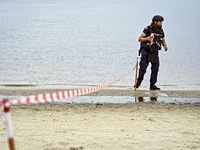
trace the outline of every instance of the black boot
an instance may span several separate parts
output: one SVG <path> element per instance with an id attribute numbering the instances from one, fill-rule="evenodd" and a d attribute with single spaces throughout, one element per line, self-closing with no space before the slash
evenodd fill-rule
<path id="1" fill-rule="evenodd" d="M 137 89 L 139 87 L 141 83 L 137 82 L 136 87 Z M 135 89 L 135 84 L 134 87 Z"/>
<path id="2" fill-rule="evenodd" d="M 158 88 L 158 87 L 154 85 L 150 85 L 150 90 L 160 90 L 160 88 Z"/>

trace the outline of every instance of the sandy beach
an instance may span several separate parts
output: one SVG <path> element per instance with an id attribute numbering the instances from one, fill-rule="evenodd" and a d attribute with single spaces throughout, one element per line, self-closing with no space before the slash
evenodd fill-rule
<path id="1" fill-rule="evenodd" d="M 44 104 L 16 105 L 11 107 L 12 118 L 15 144 L 16 149 L 25 150 L 34 150 L 38 149 L 45 150 L 79 150 L 83 149 L 88 150 L 112 150 L 153 149 L 165 150 L 178 149 L 186 150 L 187 149 L 200 149 L 199 140 L 200 142 L 200 104 L 164 104 L 151 102 L 149 103 L 115 104 L 50 104 L 52 103 Z M 0 144 L 2 150 L 8 149 L 8 145 L 5 126 L 1 125 L 0 135 Z"/>
<path id="2" fill-rule="evenodd" d="M 149 102 L 145 102 L 119 103 L 62 103 L 30 104 L 12 105 L 11 110 L 14 134 L 15 145 L 16 149 L 25 150 L 79 150 L 83 149 L 88 150 L 112 150 L 155 149 L 164 150 L 179 149 L 183 150 L 192 149 L 200 149 L 199 140 L 200 142 L 200 103 L 164 103 L 153 100 Z M 124 100 L 124 96 L 131 97 L 145 97 L 183 98 L 200 98 L 200 93 L 198 89 L 194 90 L 171 90 L 151 91 L 147 90 L 119 89 L 108 88 L 86 95 L 92 98 L 100 97 L 102 99 L 108 100 L 106 96 L 113 97 Z M 17 97 L 35 95 L 45 93 L 74 90 L 73 89 L 55 88 L 21 87 L 15 86 L 17 87 L 5 87 L 0 89 L 0 95 Z M 7 135 L 5 126 L 1 124 L 0 137 L 0 145 L 3 150 L 8 149 Z"/>

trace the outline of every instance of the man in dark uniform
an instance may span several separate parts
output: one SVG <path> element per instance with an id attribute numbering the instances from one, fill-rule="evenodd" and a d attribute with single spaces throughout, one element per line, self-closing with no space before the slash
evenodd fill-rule
<path id="1" fill-rule="evenodd" d="M 162 23 L 164 20 L 163 16 L 157 15 L 152 18 L 152 22 L 150 26 L 145 27 L 143 31 L 138 40 L 141 44 L 140 52 L 141 54 L 140 63 L 139 75 L 137 79 L 137 83 L 136 88 L 137 88 L 140 86 L 147 68 L 149 64 L 150 61 L 151 63 L 151 69 L 150 86 L 150 90 L 160 90 L 160 88 L 159 88 L 155 85 L 157 81 L 157 77 L 159 69 L 159 63 L 158 50 L 161 50 L 161 46 L 162 44 L 166 52 L 168 49 L 165 39 L 165 35 L 163 30 L 162 27 Z"/>

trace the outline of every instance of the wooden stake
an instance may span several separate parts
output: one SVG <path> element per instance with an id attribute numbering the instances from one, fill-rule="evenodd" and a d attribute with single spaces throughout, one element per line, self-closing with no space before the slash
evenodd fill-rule
<path id="1" fill-rule="evenodd" d="M 137 78 L 138 66 L 138 56 L 137 59 L 136 69 L 135 82 L 135 92 L 136 90 L 137 82 Z"/>

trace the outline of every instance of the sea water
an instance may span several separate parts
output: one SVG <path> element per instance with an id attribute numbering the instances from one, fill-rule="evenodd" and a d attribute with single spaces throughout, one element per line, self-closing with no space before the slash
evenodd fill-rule
<path id="1" fill-rule="evenodd" d="M 128 73 L 134 68 L 138 54 L 139 46 L 138 38 L 146 26 L 150 24 L 153 16 L 158 14 L 164 17 L 163 27 L 166 37 L 168 48 L 166 53 L 163 48 L 159 53 L 160 59 L 160 68 L 157 85 L 163 89 L 200 89 L 200 53 L 199 49 L 200 39 L 198 33 L 200 22 L 200 1 L 194 0 L 165 0 L 161 1 L 121 0 L 54 0 L 18 0 L 12 1 L 1 0 L 0 6 L 0 85 L 28 84 L 33 85 L 51 87 L 51 86 L 66 87 L 93 86 L 113 81 Z M 124 87 L 130 89 L 134 85 L 135 71 L 113 85 L 117 88 Z M 150 68 L 150 64 L 141 87 L 145 89 L 149 88 Z"/>

